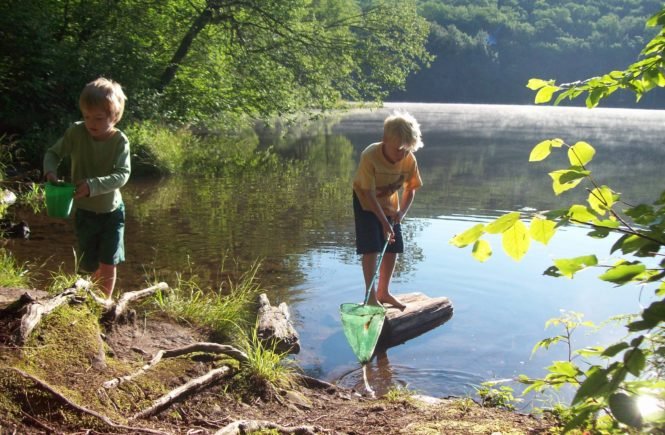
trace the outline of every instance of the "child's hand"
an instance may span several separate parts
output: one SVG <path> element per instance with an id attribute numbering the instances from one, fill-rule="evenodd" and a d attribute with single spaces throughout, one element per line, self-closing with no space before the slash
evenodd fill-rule
<path id="1" fill-rule="evenodd" d="M 49 182 L 56 184 L 58 183 L 58 179 L 56 174 L 52 172 L 47 172 L 45 175 L 45 179 Z"/>
<path id="2" fill-rule="evenodd" d="M 76 189 L 74 195 L 74 199 L 78 199 L 88 197 L 90 194 L 89 186 L 85 180 L 81 181 L 79 181 L 76 186 Z"/>

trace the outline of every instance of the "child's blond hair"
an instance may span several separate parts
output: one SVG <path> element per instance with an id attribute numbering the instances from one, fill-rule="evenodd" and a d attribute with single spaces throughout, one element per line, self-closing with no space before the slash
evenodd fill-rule
<path id="1" fill-rule="evenodd" d="M 400 112 L 398 111 L 393 113 L 384 120 L 384 136 L 395 137 L 400 139 L 402 144 L 401 148 L 409 151 L 414 152 L 423 147 L 424 145 L 422 141 L 420 126 L 416 119 L 413 116 L 406 112 Z"/>
<path id="2" fill-rule="evenodd" d="M 121 86 L 116 82 L 112 80 L 101 77 L 86 85 L 80 95 L 79 102 L 80 109 L 102 108 L 112 120 L 114 124 L 121 120 L 124 110 L 126 98 Z"/>

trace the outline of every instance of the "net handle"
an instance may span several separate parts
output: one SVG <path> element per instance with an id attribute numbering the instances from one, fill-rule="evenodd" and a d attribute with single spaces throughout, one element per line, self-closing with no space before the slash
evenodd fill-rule
<path id="1" fill-rule="evenodd" d="M 369 298 L 370 292 L 374 284 L 379 273 L 380 267 L 385 253 L 388 245 L 390 241 L 389 235 L 386 235 L 386 241 L 380 254 L 378 260 L 376 268 L 374 274 L 370 283 L 366 290 L 366 294 L 364 304 L 365 306 L 367 303 Z"/>

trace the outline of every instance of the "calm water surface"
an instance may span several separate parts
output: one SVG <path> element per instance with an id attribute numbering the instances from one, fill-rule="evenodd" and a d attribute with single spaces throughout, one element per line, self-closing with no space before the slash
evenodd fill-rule
<path id="1" fill-rule="evenodd" d="M 665 155 L 665 111 L 467 105 L 393 104 L 376 111 L 356 111 L 319 123 L 295 126 L 277 139 L 262 133 L 262 146 L 273 145 L 280 153 L 303 161 L 308 169 L 299 174 L 266 174 L 234 180 L 204 180 L 192 174 L 184 179 L 132 180 L 123 191 L 127 205 L 127 262 L 120 268 L 120 288 L 133 289 L 142 286 L 146 275 L 172 281 L 175 271 L 189 270 L 216 285 L 224 276 L 219 270 L 245 266 L 258 258 L 263 259 L 260 278 L 273 303 L 287 302 L 301 337 L 302 352 L 295 358 L 309 374 L 352 387 L 361 382 L 360 367 L 343 336 L 338 313 L 339 303 L 361 300 L 364 292 L 359 257 L 355 254 L 350 184 L 360 151 L 369 143 L 380 140 L 383 119 L 394 107 L 406 108 L 421 121 L 426 146 L 417 155 L 424 182 L 404 226 L 407 253 L 399 259 L 392 287 L 394 294 L 419 291 L 431 296 L 448 296 L 454 304 L 454 316 L 445 324 L 381 355 L 369 365 L 370 383 L 381 392 L 395 383 L 434 396 L 474 394 L 474 387 L 486 380 L 512 378 L 519 374 L 542 376 L 551 360 L 567 358 L 563 346 L 531 355 L 532 346 L 539 340 L 561 331 L 544 329 L 545 322 L 565 310 L 582 311 L 588 320 L 601 321 L 612 315 L 637 311 L 653 292 L 630 286 L 615 288 L 596 279 L 594 270 L 580 273 L 572 280 L 542 276 L 554 258 L 596 253 L 606 262 L 613 240 L 590 241 L 582 229 L 570 228 L 560 231 L 547 247 L 535 243 L 523 261 L 516 263 L 501 252 L 500 240 L 490 239 L 495 255 L 483 265 L 473 260 L 468 249 L 455 249 L 448 240 L 478 222 L 486 221 L 506 211 L 550 209 L 574 201 L 584 201 L 570 193 L 554 198 L 547 171 L 568 165 L 563 155 L 538 164 L 528 164 L 529 150 L 543 139 L 558 137 L 571 144 L 586 140 L 598 150 L 590 168 L 598 182 L 621 191 L 625 200 L 635 203 L 655 198 L 665 186 L 660 182 Z M 73 236 L 69 222 L 55 221 L 38 216 L 25 216 L 32 226 L 33 240 L 11 242 L 20 259 L 47 263 L 52 269 L 71 267 Z M 619 336 L 620 331 L 608 330 L 596 335 L 579 334 L 578 345 L 601 344 Z"/>

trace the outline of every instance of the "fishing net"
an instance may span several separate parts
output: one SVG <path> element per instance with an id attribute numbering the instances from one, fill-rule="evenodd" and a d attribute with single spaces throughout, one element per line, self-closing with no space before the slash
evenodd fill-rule
<path id="1" fill-rule="evenodd" d="M 340 312 L 344 333 L 354 353 L 362 365 L 366 364 L 372 357 L 384 324 L 386 309 L 380 306 L 351 303 L 343 303 L 340 307 Z"/>

